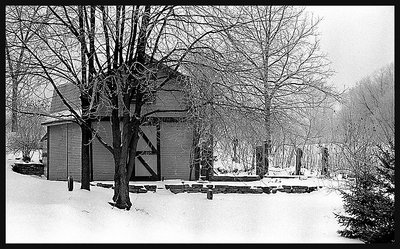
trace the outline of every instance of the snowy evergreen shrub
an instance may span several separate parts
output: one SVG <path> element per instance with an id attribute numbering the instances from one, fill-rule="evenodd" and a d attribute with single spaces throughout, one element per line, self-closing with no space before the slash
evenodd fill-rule
<path id="1" fill-rule="evenodd" d="M 350 185 L 348 190 L 340 190 L 344 201 L 344 208 L 345 214 L 335 214 L 339 223 L 346 228 L 337 232 L 341 235 L 350 238 L 357 238 L 367 243 L 383 243 L 394 242 L 394 186 L 394 174 L 395 160 L 394 145 L 390 151 L 384 151 L 382 147 L 378 146 L 380 152 L 377 156 L 379 160 L 379 166 L 373 167 L 377 170 L 366 170 L 357 172 L 355 184 Z"/>

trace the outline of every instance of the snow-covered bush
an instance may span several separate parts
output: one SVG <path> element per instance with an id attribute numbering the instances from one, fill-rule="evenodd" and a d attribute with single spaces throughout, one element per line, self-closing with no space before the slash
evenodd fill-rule
<path id="1" fill-rule="evenodd" d="M 41 145 L 40 141 L 45 133 L 45 128 L 41 125 L 42 117 L 35 115 L 20 115 L 18 126 L 18 131 L 13 133 L 8 134 L 7 139 L 7 151 L 15 154 L 21 152 L 24 161 L 29 161 L 33 155 L 34 151 L 41 149 Z"/>

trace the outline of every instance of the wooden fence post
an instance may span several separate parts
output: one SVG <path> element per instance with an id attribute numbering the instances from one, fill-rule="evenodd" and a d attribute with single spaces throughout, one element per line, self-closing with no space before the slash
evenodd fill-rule
<path id="1" fill-rule="evenodd" d="M 329 157 L 328 148 L 326 147 L 322 147 L 322 158 L 321 156 L 322 164 L 321 175 L 328 176 L 329 176 L 328 167 L 328 155 Z"/>
<path id="2" fill-rule="evenodd" d="M 301 163 L 301 159 L 303 154 L 303 150 L 302 152 L 301 148 L 297 148 L 296 153 L 296 160 L 295 175 L 300 175 Z"/>

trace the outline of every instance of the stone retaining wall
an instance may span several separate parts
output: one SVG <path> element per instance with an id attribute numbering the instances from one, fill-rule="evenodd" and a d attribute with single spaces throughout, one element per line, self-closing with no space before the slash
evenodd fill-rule
<path id="1" fill-rule="evenodd" d="M 134 193 L 146 193 L 149 191 L 156 192 L 157 186 L 155 185 L 129 185 L 129 192 Z M 114 185 L 113 184 L 101 183 L 97 183 L 96 186 L 107 188 L 111 188 L 114 189 Z"/>
<path id="2" fill-rule="evenodd" d="M 206 193 L 208 189 L 212 189 L 214 194 L 225 193 L 223 194 L 234 193 L 239 193 L 244 194 L 248 193 L 253 194 L 258 194 L 267 193 L 265 194 L 275 193 L 278 191 L 289 193 L 309 193 L 318 189 L 316 187 L 300 186 L 289 186 L 285 185 L 281 188 L 266 186 L 255 186 L 257 187 L 246 186 L 219 185 L 207 184 L 204 187 L 203 184 L 192 184 L 191 186 L 188 184 L 183 184 L 179 185 L 165 185 L 165 188 L 170 190 L 171 192 L 176 194 L 185 192 L 190 193 Z"/>
<path id="3" fill-rule="evenodd" d="M 216 181 L 235 182 L 244 182 L 253 181 L 257 181 L 261 179 L 260 176 L 256 175 L 242 176 L 226 176 L 224 175 L 220 176 L 216 175 L 214 176 L 210 176 L 210 181 Z M 205 176 L 201 176 L 201 179 L 205 180 Z"/>
<path id="4" fill-rule="evenodd" d="M 207 193 L 208 189 L 212 189 L 214 194 L 221 194 L 219 193 L 227 194 L 231 193 L 248 194 L 260 194 L 264 193 L 268 194 L 273 193 L 274 195 L 277 191 L 289 193 L 309 193 L 318 189 L 316 186 L 309 187 L 309 186 L 286 185 L 282 185 L 282 187 L 272 186 L 258 186 L 254 187 L 250 186 L 236 186 L 232 185 L 212 184 L 200 184 L 194 183 L 190 185 L 188 184 L 166 184 L 164 188 L 175 194 L 182 193 Z M 129 192 L 134 193 L 146 193 L 150 191 L 156 192 L 157 186 L 155 185 L 129 185 Z M 96 186 L 108 188 L 114 188 L 113 184 L 97 183 Z"/>

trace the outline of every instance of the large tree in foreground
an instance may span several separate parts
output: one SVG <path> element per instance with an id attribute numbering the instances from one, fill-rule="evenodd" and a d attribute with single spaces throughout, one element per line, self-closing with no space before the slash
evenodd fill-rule
<path id="1" fill-rule="evenodd" d="M 95 136 L 113 155 L 115 167 L 115 184 L 113 200 L 118 208 L 129 209 L 132 205 L 129 198 L 128 183 L 132 172 L 138 139 L 139 126 L 148 120 L 151 115 L 165 111 L 187 112 L 189 108 L 174 110 L 144 110 L 143 106 L 150 99 L 156 97 L 159 91 L 172 91 L 168 87 L 172 80 L 184 83 L 186 78 L 181 76 L 178 71 L 182 64 L 189 63 L 187 55 L 211 49 L 212 35 L 230 27 L 221 27 L 210 22 L 202 7 L 192 6 L 116 6 L 46 6 L 41 13 L 45 16 L 41 21 L 44 25 L 43 29 L 35 32 L 35 44 L 29 44 L 19 37 L 19 41 L 34 59 L 33 63 L 41 70 L 41 75 L 53 88 L 82 130 L 82 189 L 88 184 L 88 146 L 91 141 L 91 136 Z M 104 111 L 111 117 L 112 141 L 109 145 L 92 126 L 91 121 L 99 115 L 104 115 Z M 66 82 L 73 84 L 79 89 L 81 104 L 74 107 L 58 88 L 58 84 Z M 20 21 L 30 23 L 35 21 L 28 18 Z M 35 53 L 34 47 L 40 47 L 39 53 Z"/>
<path id="2" fill-rule="evenodd" d="M 221 28 L 207 21 L 207 17 L 204 13 L 202 7 L 190 6 L 135 6 L 131 7 L 123 6 L 116 6 L 115 8 L 101 7 L 102 24 L 103 42 L 103 51 L 97 50 L 96 53 L 102 53 L 105 59 L 103 72 L 98 83 L 102 98 L 111 108 L 111 119 L 113 142 L 109 149 L 114 156 L 115 170 L 115 178 L 114 199 L 116 207 L 129 209 L 132 204 L 129 199 L 128 185 L 133 169 L 139 135 L 139 127 L 151 116 L 157 113 L 168 111 L 187 113 L 189 108 L 170 110 L 147 110 L 143 108 L 147 100 L 157 96 L 161 91 L 178 91 L 182 89 L 168 89 L 171 82 L 178 81 L 181 86 L 185 83 L 186 77 L 181 77 L 179 70 L 182 64 L 189 63 L 187 55 L 211 49 L 211 39 L 213 34 L 221 32 Z"/>
<path id="3" fill-rule="evenodd" d="M 94 8 L 90 9 L 90 15 L 83 11 L 83 7 L 73 7 L 69 8 L 65 7 L 62 9 L 63 19 L 51 7 L 43 6 L 22 6 L 14 8 L 23 13 L 30 13 L 34 11 L 34 15 L 12 15 L 13 11 L 6 17 L 7 29 L 8 30 L 7 37 L 13 37 L 14 43 L 9 45 L 14 51 L 17 48 L 29 55 L 30 60 L 24 64 L 29 68 L 33 68 L 36 70 L 29 72 L 24 72 L 31 78 L 27 85 L 40 87 L 53 89 L 61 99 L 71 114 L 50 115 L 43 110 L 36 113 L 42 116 L 51 116 L 56 118 L 60 118 L 68 116 L 73 117 L 75 122 L 81 127 L 82 133 L 82 162 L 81 160 L 82 169 L 81 188 L 90 190 L 89 153 L 89 146 L 93 130 L 90 126 L 89 107 L 89 103 L 94 103 L 91 95 L 91 91 L 93 83 L 93 78 L 96 72 L 94 68 L 94 58 L 92 54 L 94 47 L 93 32 L 95 24 L 94 21 Z M 75 106 L 59 91 L 58 86 L 65 83 L 73 84 L 79 89 L 80 93 L 81 105 Z M 30 39 L 26 40 L 26 35 L 12 28 L 16 23 L 28 30 L 26 33 L 29 34 Z M 9 10 L 14 10 L 11 5 Z"/>

